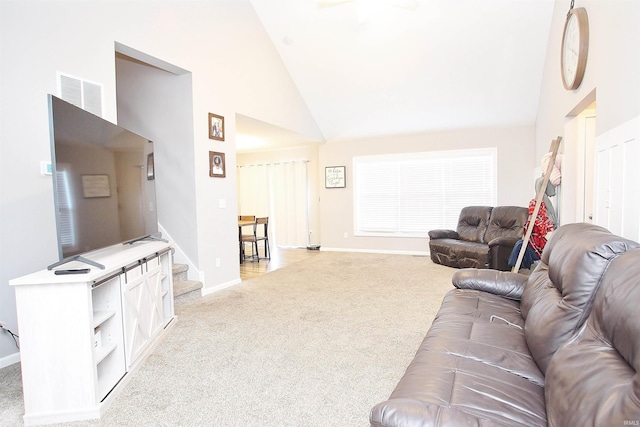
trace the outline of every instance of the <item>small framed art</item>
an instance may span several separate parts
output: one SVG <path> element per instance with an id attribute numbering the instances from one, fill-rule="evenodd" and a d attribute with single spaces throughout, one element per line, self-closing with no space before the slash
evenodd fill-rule
<path id="1" fill-rule="evenodd" d="M 223 178 L 227 176 L 226 175 L 225 154 L 220 152 L 216 152 L 210 151 L 209 156 L 210 167 L 209 174 L 210 177 L 219 177 Z"/>
<path id="2" fill-rule="evenodd" d="M 209 138 L 216 140 L 224 141 L 224 117 L 222 116 L 211 113 L 207 116 L 209 117 Z"/>
<path id="3" fill-rule="evenodd" d="M 333 166 L 325 168 L 325 188 L 345 188 L 345 166 Z"/>
<path id="4" fill-rule="evenodd" d="M 109 175 L 82 175 L 83 196 L 86 198 L 91 198 L 110 197 L 111 195 L 110 190 Z"/>

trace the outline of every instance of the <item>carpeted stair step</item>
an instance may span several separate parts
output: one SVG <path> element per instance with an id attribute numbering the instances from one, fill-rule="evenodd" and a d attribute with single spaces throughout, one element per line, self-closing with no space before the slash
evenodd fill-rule
<path id="1" fill-rule="evenodd" d="M 176 304 L 192 301 L 201 297 L 201 290 L 203 286 L 202 282 L 198 281 L 189 280 L 187 275 L 188 265 L 182 264 L 174 264 L 173 269 L 174 302 Z"/>
<path id="2" fill-rule="evenodd" d="M 173 266 L 172 272 L 173 274 L 173 278 L 174 282 L 188 281 L 187 273 L 189 268 L 188 265 L 184 264 L 178 264 L 174 263 Z"/>

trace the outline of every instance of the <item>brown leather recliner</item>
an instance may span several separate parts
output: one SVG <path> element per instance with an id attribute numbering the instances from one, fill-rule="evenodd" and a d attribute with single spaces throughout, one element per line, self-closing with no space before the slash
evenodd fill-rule
<path id="1" fill-rule="evenodd" d="M 465 269 L 457 271 L 452 278 L 456 288 L 447 294 L 433 323 L 410 365 L 389 398 L 372 408 L 369 422 L 376 427 L 445 426 L 608 426 L 637 425 L 640 421 L 640 321 L 637 311 L 640 298 L 640 251 L 638 243 L 614 235 L 601 227 L 582 223 L 565 225 L 557 230 L 544 249 L 541 261 L 531 275 L 482 269 Z"/>
<path id="2" fill-rule="evenodd" d="M 528 208 L 513 206 L 468 206 L 461 210 L 456 230 L 429 230 L 429 240 L 430 256 L 433 262 L 444 265 L 457 268 L 488 268 L 504 271 L 510 270 L 508 260 L 515 244 L 524 234 L 524 226 L 528 218 Z"/>

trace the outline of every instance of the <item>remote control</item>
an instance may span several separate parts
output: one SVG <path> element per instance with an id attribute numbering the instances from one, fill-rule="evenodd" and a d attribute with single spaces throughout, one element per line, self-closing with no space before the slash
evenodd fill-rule
<path id="1" fill-rule="evenodd" d="M 77 274 L 85 274 L 89 272 L 90 271 L 89 267 L 84 269 L 76 269 L 60 270 L 56 270 L 55 269 L 54 274 L 58 275 Z"/>

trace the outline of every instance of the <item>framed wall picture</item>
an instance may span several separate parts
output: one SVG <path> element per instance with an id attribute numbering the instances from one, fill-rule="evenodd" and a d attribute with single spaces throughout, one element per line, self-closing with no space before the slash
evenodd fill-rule
<path id="1" fill-rule="evenodd" d="M 82 175 L 82 179 L 83 195 L 86 198 L 111 197 L 110 188 L 109 176 L 105 174 L 106 175 Z"/>
<path id="2" fill-rule="evenodd" d="M 209 154 L 209 160 L 210 164 L 209 175 L 211 177 L 219 177 L 223 178 L 226 177 L 226 173 L 225 154 L 220 152 L 216 152 L 210 151 Z"/>
<path id="3" fill-rule="evenodd" d="M 222 116 L 211 113 L 207 116 L 209 117 L 209 138 L 216 140 L 224 141 L 224 117 Z"/>
<path id="4" fill-rule="evenodd" d="M 345 188 L 345 174 L 346 166 L 332 166 L 325 168 L 325 188 Z"/>
<path id="5" fill-rule="evenodd" d="M 149 153 L 147 159 L 147 180 L 152 180 L 155 178 L 154 163 L 154 153 Z"/>

